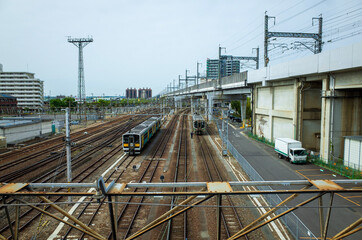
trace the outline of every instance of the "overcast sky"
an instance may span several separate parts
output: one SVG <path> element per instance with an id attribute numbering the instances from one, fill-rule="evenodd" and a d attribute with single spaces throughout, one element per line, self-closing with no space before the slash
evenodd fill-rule
<path id="1" fill-rule="evenodd" d="M 362 41 L 362 0 L 255 0 L 251 1 L 219 0 L 192 0 L 144 1 L 140 0 L 118 1 L 64 0 L 60 1 L 38 0 L 0 0 L 0 61 L 5 71 L 27 71 L 35 73 L 36 77 L 44 81 L 45 95 L 76 95 L 78 76 L 78 49 L 67 41 L 67 36 L 78 37 L 92 36 L 95 41 L 84 48 L 84 56 L 86 95 L 123 95 L 127 87 L 151 87 L 155 95 L 180 74 L 184 76 L 186 68 L 190 70 L 190 75 L 195 75 L 197 61 L 202 62 L 201 74 L 205 72 L 206 58 L 216 58 L 219 44 L 226 48 L 226 53 L 238 56 L 253 56 L 252 48 L 260 46 L 263 57 L 263 42 L 264 12 L 268 10 L 268 15 L 276 17 L 276 25 L 270 20 L 270 31 L 317 32 L 317 24 L 312 27 L 312 18 L 322 14 L 324 22 L 323 28 L 324 32 L 325 50 Z M 289 60 L 314 53 L 301 48 L 292 50 L 292 39 L 278 39 L 270 48 L 277 47 L 270 52 L 271 64 Z M 245 65 L 249 71 L 254 66 L 251 62 Z"/>

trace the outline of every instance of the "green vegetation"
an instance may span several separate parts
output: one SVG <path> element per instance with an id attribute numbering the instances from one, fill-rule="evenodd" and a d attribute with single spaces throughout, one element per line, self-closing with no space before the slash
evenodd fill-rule
<path id="1" fill-rule="evenodd" d="M 241 105 L 240 101 L 231 101 L 231 108 L 236 111 L 236 114 L 234 114 L 235 116 L 240 117 L 241 115 L 240 110 L 241 112 Z M 251 107 L 251 100 L 248 96 L 247 100 L 246 111 L 246 119 L 250 119 L 252 114 Z"/>
<path id="2" fill-rule="evenodd" d="M 264 136 L 260 137 L 251 133 L 252 132 L 248 132 L 248 135 L 249 137 L 254 139 L 258 141 L 266 144 L 274 148 L 275 144 L 274 142 L 267 140 Z"/>
<path id="3" fill-rule="evenodd" d="M 355 179 L 362 179 L 362 171 L 348 167 L 343 164 L 343 159 L 332 160 L 326 161 L 318 157 L 309 156 L 307 160 L 314 164 L 322 167 L 339 174 L 348 178 Z"/>
<path id="4" fill-rule="evenodd" d="M 77 106 L 77 103 L 76 103 L 74 98 L 68 97 L 61 99 L 51 99 L 49 105 L 50 103 L 50 108 L 53 110 L 60 110 L 60 109 L 68 107 L 73 108 Z"/>
<path id="5" fill-rule="evenodd" d="M 152 103 L 158 101 L 155 99 L 130 99 L 110 100 L 98 99 L 97 101 L 93 102 L 87 102 L 85 105 L 86 108 L 96 108 L 115 107 L 137 106 L 139 105 Z M 54 111 L 59 111 L 64 108 L 68 107 L 72 108 L 76 108 L 78 105 L 74 98 L 68 97 L 61 99 L 51 99 L 49 105 L 50 103 L 50 108 Z"/>

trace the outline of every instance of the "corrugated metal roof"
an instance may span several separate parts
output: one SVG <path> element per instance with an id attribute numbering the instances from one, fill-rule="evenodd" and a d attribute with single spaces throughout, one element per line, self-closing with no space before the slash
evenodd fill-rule
<path id="1" fill-rule="evenodd" d="M 16 97 L 6 94 L 4 94 L 0 93 L 0 97 L 7 98 L 17 99 L 16 98 Z"/>
<path id="2" fill-rule="evenodd" d="M 7 118 L 0 119 L 0 128 L 6 128 L 19 126 L 24 125 L 32 124 L 41 122 L 41 120 L 40 118 L 28 117 L 5 117 Z"/>
<path id="3" fill-rule="evenodd" d="M 6 127 L 20 125 L 33 123 L 33 121 L 29 120 L 0 120 L 0 127 Z"/>

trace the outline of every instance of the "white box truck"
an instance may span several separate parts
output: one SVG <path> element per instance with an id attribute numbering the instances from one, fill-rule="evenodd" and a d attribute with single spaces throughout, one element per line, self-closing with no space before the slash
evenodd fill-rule
<path id="1" fill-rule="evenodd" d="M 293 139 L 287 138 L 276 138 L 275 141 L 275 150 L 278 154 L 278 157 L 281 158 L 285 157 L 286 158 L 292 163 L 305 163 L 307 159 L 307 155 L 306 150 L 302 147 L 302 143 L 299 141 Z"/>

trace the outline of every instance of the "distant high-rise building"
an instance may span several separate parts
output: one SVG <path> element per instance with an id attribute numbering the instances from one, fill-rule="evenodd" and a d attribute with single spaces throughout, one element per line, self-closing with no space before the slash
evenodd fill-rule
<path id="1" fill-rule="evenodd" d="M 137 89 L 135 88 L 127 88 L 126 91 L 126 98 L 137 98 Z"/>
<path id="2" fill-rule="evenodd" d="M 139 88 L 138 91 L 138 98 L 142 98 L 147 99 L 152 97 L 152 89 L 150 88 Z"/>
<path id="3" fill-rule="evenodd" d="M 239 73 L 240 71 L 240 61 L 238 60 L 226 59 L 222 59 L 220 68 L 221 67 L 220 71 L 221 73 L 221 77 L 229 76 L 235 73 Z M 218 79 L 219 69 L 219 60 L 217 59 L 207 59 L 207 78 L 210 79 Z"/>
<path id="4" fill-rule="evenodd" d="M 43 87 L 43 81 L 36 79 L 34 73 L 24 72 L 2 72 L 2 66 L 0 63 L 0 93 L 12 96 L 16 98 L 18 107 L 23 109 L 36 110 L 41 110 L 43 106 L 43 94 L 44 96 Z"/>

